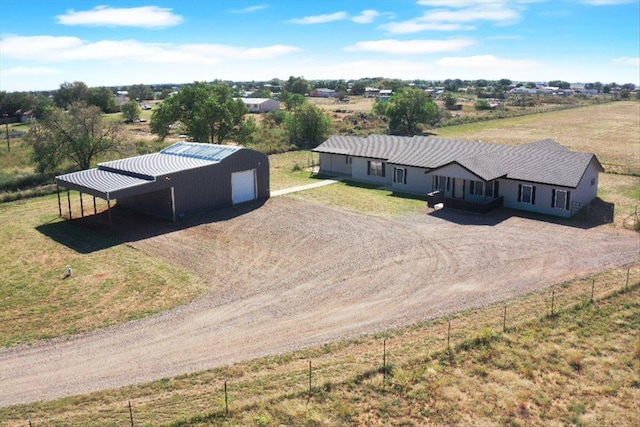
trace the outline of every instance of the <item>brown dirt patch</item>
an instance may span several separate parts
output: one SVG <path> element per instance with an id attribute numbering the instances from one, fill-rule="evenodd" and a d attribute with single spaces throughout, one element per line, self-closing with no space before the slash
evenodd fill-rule
<path id="1" fill-rule="evenodd" d="M 229 218 L 226 211 L 210 222 L 132 242 L 135 248 L 196 272 L 210 287 L 206 296 L 185 307 L 137 321 L 65 340 L 42 343 L 35 346 L 0 350 L 0 406 L 49 399 L 168 377 L 405 325 L 465 309 L 481 306 L 600 269 L 626 264 L 638 258 L 638 234 L 606 226 L 584 229 L 514 216 L 503 210 L 484 216 L 442 211 L 437 217 L 422 210 L 401 218 L 375 217 L 289 198 L 274 198 L 257 210 Z"/>

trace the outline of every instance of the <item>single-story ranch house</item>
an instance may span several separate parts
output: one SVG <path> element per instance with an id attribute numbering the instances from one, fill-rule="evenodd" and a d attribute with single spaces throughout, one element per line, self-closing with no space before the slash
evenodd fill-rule
<path id="1" fill-rule="evenodd" d="M 280 102 L 274 99 L 268 98 L 240 98 L 247 107 L 250 113 L 266 113 L 280 108 Z"/>
<path id="2" fill-rule="evenodd" d="M 269 180 L 269 158 L 264 154 L 247 148 L 190 142 L 179 142 L 155 153 L 101 163 L 95 168 L 56 176 L 56 184 L 67 189 L 90 195 L 106 200 L 110 211 L 111 201 L 116 200 L 119 205 L 174 221 L 185 216 L 226 207 L 257 199 L 266 199 L 270 197 Z M 61 216 L 62 209 L 58 198 Z"/>
<path id="3" fill-rule="evenodd" d="M 443 201 L 445 207 L 484 212 L 503 206 L 510 208 L 563 217 L 570 217 L 597 197 L 598 173 L 604 171 L 595 154 L 569 151 L 554 140 L 547 139 L 519 146 L 515 146 L 418 136 L 410 137 L 371 135 L 366 138 L 350 136 L 333 136 L 313 150 L 320 155 L 320 173 L 348 176 L 358 181 L 380 184 L 395 191 L 429 196 Z"/>

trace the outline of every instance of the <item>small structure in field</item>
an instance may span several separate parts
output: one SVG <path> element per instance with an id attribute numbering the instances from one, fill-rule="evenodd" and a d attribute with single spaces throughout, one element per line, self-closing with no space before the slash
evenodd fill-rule
<path id="1" fill-rule="evenodd" d="M 115 200 L 120 205 L 173 221 L 193 214 L 223 208 L 258 199 L 266 199 L 270 197 L 269 180 L 269 159 L 265 154 L 242 147 L 186 142 L 178 142 L 156 153 L 102 163 L 96 168 L 56 176 L 56 186 L 80 192 L 81 202 L 81 215 L 84 216 L 82 205 L 82 194 L 89 194 L 107 201 L 110 219 L 111 202 Z M 62 210 L 58 191 L 59 212 L 62 217 Z M 69 217 L 72 215 L 69 202 Z"/>

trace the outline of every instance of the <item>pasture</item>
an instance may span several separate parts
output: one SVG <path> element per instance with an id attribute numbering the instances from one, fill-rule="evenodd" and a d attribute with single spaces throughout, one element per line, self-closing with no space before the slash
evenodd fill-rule
<path id="1" fill-rule="evenodd" d="M 483 329 L 472 329 L 483 316 L 496 318 L 501 305 L 457 315 L 461 328 L 471 331 L 463 337 L 481 345 L 459 347 L 453 367 L 434 347 L 442 348 L 442 321 L 361 338 L 217 369 L 84 396 L 0 409 L 0 419 L 10 425 L 23 425 L 29 415 L 40 425 L 109 424 L 129 414 L 121 411 L 132 398 L 137 422 L 159 425 L 258 424 L 383 423 L 400 418 L 412 423 L 431 413 L 435 422 L 444 422 L 458 412 L 458 422 L 481 419 L 489 422 L 534 425 L 579 420 L 589 426 L 611 421 L 623 425 L 635 414 L 628 401 L 634 385 L 627 381 L 606 381 L 604 372 L 614 371 L 618 379 L 638 364 L 637 324 L 628 313 L 637 312 L 637 267 L 631 270 L 632 293 L 621 295 L 612 294 L 624 281 L 624 269 L 609 270 L 596 276 L 600 304 L 568 312 L 546 324 L 524 314 L 512 335 L 501 336 Z M 5 348 L 81 333 L 142 318 L 185 304 L 212 291 L 211 282 L 204 279 L 206 263 L 166 258 L 153 239 L 132 241 L 59 219 L 55 195 L 0 204 L 3 279 L 0 288 L 0 342 Z M 621 230 L 621 221 L 638 206 L 640 179 L 636 175 L 640 137 L 639 103 L 623 102 L 437 130 L 439 136 L 507 143 L 522 143 L 550 137 L 575 150 L 594 151 L 612 174 L 601 174 L 599 198 L 616 204 L 615 224 L 600 227 L 602 232 L 616 232 L 628 238 L 632 232 Z M 407 221 L 424 215 L 424 202 L 418 198 L 395 196 L 388 191 L 343 183 L 285 197 L 307 210 L 328 208 L 359 219 L 353 222 Z M 313 182 L 317 179 L 307 170 L 317 159 L 308 151 L 271 156 L 272 190 Z M 394 365 L 388 391 L 382 390 L 376 367 L 380 337 L 389 337 Z M 326 375 L 315 379 L 311 407 L 304 399 L 305 366 L 309 358 L 325 367 L 320 370 L 343 372 L 337 382 Z M 231 415 L 226 419 L 220 411 L 222 379 L 235 380 Z M 560 284 L 573 301 L 584 297 L 588 281 L 575 280 Z M 292 235 L 288 245 L 316 255 L 308 240 L 297 242 Z M 470 401 L 504 401 L 501 407 L 487 404 L 474 408 Z M 548 294 L 534 294 L 543 309 L 548 309 Z M 550 341 L 527 358 L 532 342 Z M 74 277 L 62 279 L 65 264 L 73 265 Z M 608 128 L 600 130 L 589 117 L 603 118 Z M 515 366 L 499 365 L 511 357 L 524 360 Z M 274 243 L 286 229 L 284 222 L 273 234 Z M 576 236 L 583 233 L 588 242 L 591 230 L 572 230 Z M 612 348 L 605 343 L 612 335 L 618 344 Z M 541 387 L 551 379 L 557 382 L 552 388 Z M 552 359 L 567 362 L 554 369 Z M 588 378 L 572 366 L 583 366 Z M 402 357 L 408 347 L 417 351 Z M 529 311 L 523 299 L 520 311 Z M 578 390 L 584 387 L 594 391 L 590 394 Z M 430 401 L 427 409 L 417 402 Z M 516 384 L 516 394 L 506 384 Z M 369 230 L 363 229 L 358 236 L 366 236 Z M 598 321 L 592 330 L 586 325 Z M 531 226 L 545 226 L 534 221 Z"/>

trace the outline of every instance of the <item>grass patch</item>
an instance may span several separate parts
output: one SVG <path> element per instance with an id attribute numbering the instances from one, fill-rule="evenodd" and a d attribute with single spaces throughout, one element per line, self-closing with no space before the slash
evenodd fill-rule
<path id="1" fill-rule="evenodd" d="M 426 207 L 426 198 L 422 196 L 416 196 L 393 192 L 375 185 L 346 181 L 327 186 L 288 195 L 287 197 L 292 197 L 361 212 L 371 215 L 392 216 L 399 216 Z"/>
<path id="2" fill-rule="evenodd" d="M 82 228 L 58 218 L 56 195 L 0 204 L 0 221 L 3 225 L 0 237 L 2 276 L 0 283 L 0 346 L 9 346 L 78 333 L 138 318 L 162 311 L 190 301 L 203 291 L 203 285 L 194 275 L 124 245 L 104 244 L 105 249 L 83 254 L 57 242 L 39 231 L 35 227 L 60 223 L 60 232 L 82 245 L 112 239 L 111 235 Z M 67 263 L 75 270 L 71 279 L 62 279 Z"/>
<path id="3" fill-rule="evenodd" d="M 317 178 L 312 175 L 312 168 L 318 164 L 318 154 L 307 150 L 300 150 L 279 154 L 269 155 L 270 167 L 270 185 L 271 191 L 284 189 L 288 188 L 317 182 Z"/>
<path id="4" fill-rule="evenodd" d="M 549 296 L 546 290 L 508 302 L 508 332 L 502 332 L 503 305 L 496 305 L 380 334 L 322 346 L 197 373 L 162 379 L 151 383 L 28 405 L 21 405 L 0 409 L 0 418 L 9 426 L 25 425 L 28 416 L 36 425 L 67 426 L 128 424 L 128 403 L 131 399 L 136 425 L 173 426 L 240 425 L 518 425 L 633 425 L 637 419 L 637 371 L 640 367 L 640 315 L 640 265 L 630 269 L 630 286 L 624 291 L 627 269 L 618 269 L 560 284 L 556 288 L 563 296 L 553 319 L 544 315 Z M 446 355 L 447 321 L 451 321 L 451 354 Z M 596 304 L 589 303 L 590 283 L 596 279 Z M 223 381 L 227 379 L 229 413 L 225 414 Z M 386 371 L 382 366 L 382 339 L 386 339 Z M 309 396 L 309 359 L 312 363 L 312 388 Z"/>

